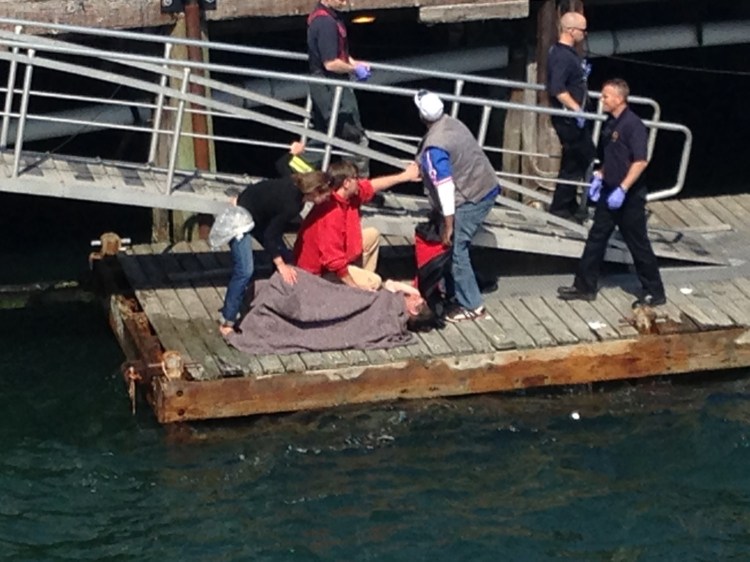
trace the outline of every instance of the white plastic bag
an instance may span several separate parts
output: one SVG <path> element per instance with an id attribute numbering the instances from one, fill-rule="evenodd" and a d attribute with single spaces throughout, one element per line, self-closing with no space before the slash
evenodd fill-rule
<path id="1" fill-rule="evenodd" d="M 215 249 L 227 243 L 233 238 L 240 238 L 254 228 L 254 222 L 252 216 L 244 207 L 238 206 L 230 206 L 216 217 L 209 234 L 209 244 Z"/>

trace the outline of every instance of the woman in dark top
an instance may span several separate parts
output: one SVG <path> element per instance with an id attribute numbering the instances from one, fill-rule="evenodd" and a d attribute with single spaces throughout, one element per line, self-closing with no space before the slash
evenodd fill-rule
<path id="1" fill-rule="evenodd" d="M 287 226 L 297 218 L 306 202 L 321 203 L 329 197 L 331 189 L 328 175 L 322 172 L 314 171 L 283 178 L 264 180 L 248 186 L 236 199 L 235 204 L 243 207 L 249 211 L 253 218 L 255 225 L 252 231 L 230 241 L 230 251 L 233 263 L 232 275 L 228 284 L 224 305 L 221 310 L 220 330 L 223 335 L 231 334 L 238 318 L 244 296 L 254 271 L 252 244 L 252 237 L 256 238 L 270 255 L 277 270 L 286 283 L 295 284 L 297 277 L 296 270 L 289 265 L 289 252 L 283 241 L 283 234 Z"/>

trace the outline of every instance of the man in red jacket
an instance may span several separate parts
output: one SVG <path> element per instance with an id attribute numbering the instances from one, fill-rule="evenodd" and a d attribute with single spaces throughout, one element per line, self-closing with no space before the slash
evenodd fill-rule
<path id="1" fill-rule="evenodd" d="M 357 167 L 348 161 L 332 164 L 328 171 L 331 178 L 333 191 L 329 200 L 314 207 L 302 223 L 295 246 L 294 253 L 297 266 L 311 273 L 333 278 L 348 285 L 368 290 L 377 290 L 381 285 L 381 277 L 375 273 L 379 248 L 379 232 L 374 228 L 362 229 L 359 208 L 373 198 L 376 192 L 390 188 L 400 183 L 420 181 L 419 167 L 414 162 L 400 173 L 367 180 L 358 178 Z"/>

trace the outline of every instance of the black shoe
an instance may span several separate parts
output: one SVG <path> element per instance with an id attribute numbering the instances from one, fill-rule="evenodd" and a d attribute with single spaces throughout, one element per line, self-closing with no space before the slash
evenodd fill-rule
<path id="1" fill-rule="evenodd" d="M 652 307 L 666 304 L 667 300 L 665 295 L 656 296 L 649 294 L 647 294 L 640 297 L 632 303 L 632 308 L 635 308 L 639 306 L 648 306 Z"/>
<path id="2" fill-rule="evenodd" d="M 588 218 L 588 212 L 584 215 L 579 215 L 577 211 L 576 213 L 569 211 L 550 211 L 550 214 L 563 219 L 581 224 Z"/>
<path id="3" fill-rule="evenodd" d="M 596 293 L 582 291 L 574 286 L 563 286 L 557 288 L 558 298 L 565 300 L 575 300 L 594 301 L 596 298 Z"/>
<path id="4" fill-rule="evenodd" d="M 577 209 L 579 210 L 574 213 L 573 219 L 580 224 L 584 224 L 589 218 L 589 213 L 588 208 L 585 207 Z"/>

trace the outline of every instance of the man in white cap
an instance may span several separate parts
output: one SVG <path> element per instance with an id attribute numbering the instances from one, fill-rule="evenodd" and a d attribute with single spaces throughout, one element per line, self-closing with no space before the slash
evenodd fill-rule
<path id="1" fill-rule="evenodd" d="M 423 174 L 425 190 L 433 208 L 442 214 L 441 238 L 444 245 L 452 247 L 452 275 L 457 306 L 447 312 L 445 320 L 451 322 L 475 319 L 484 315 L 484 305 L 469 256 L 472 239 L 488 214 L 500 190 L 494 169 L 473 135 L 462 122 L 445 114 L 442 100 L 435 94 L 422 90 L 416 94 L 414 100 L 427 131 L 418 150 L 418 158 Z"/>

